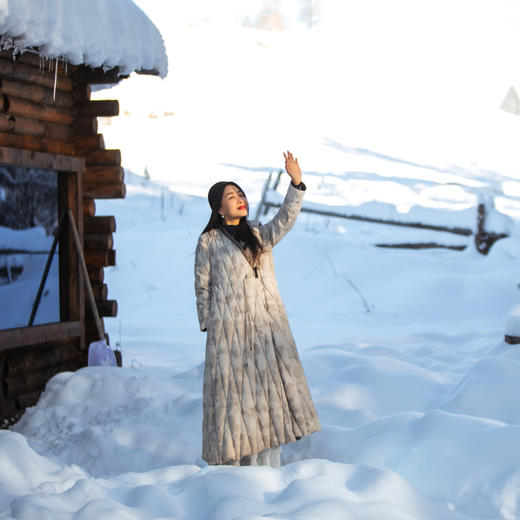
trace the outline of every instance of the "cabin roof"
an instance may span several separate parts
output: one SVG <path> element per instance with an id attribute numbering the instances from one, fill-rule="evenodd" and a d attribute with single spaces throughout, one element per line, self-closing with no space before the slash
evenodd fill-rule
<path id="1" fill-rule="evenodd" d="M 106 71 L 118 66 L 120 75 L 126 75 L 133 71 L 147 73 L 165 77 L 167 73 L 167 58 L 164 43 L 160 32 L 142 10 L 130 0 L 2 0 L 0 4 L 0 31 L 2 48 L 23 51 L 36 48 L 41 56 L 48 58 L 61 58 L 74 65 L 86 65 L 92 67 L 103 67 Z"/>

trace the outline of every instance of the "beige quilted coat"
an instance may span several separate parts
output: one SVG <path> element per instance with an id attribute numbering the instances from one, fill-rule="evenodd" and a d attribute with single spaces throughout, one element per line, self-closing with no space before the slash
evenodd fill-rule
<path id="1" fill-rule="evenodd" d="M 272 249 L 293 226 L 301 207 L 304 193 L 290 185 L 282 206 L 273 219 L 265 225 L 250 223 L 265 248 L 256 266 L 251 266 L 251 258 L 236 241 L 220 229 L 214 229 L 200 236 L 196 251 L 195 270 L 195 288 L 200 329 L 207 332 L 203 393 L 203 442 L 202 457 L 210 464 L 222 464 L 238 461 L 243 457 L 296 440 L 321 428 L 310 394 L 275 278 Z"/>

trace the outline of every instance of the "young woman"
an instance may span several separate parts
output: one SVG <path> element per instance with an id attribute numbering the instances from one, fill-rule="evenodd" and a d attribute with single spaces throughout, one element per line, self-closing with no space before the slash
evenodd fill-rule
<path id="1" fill-rule="evenodd" d="M 297 159 L 288 151 L 285 156 L 285 168 L 291 179 L 283 204 L 272 220 L 264 225 L 247 221 L 248 201 L 243 191 L 235 182 L 218 182 L 210 188 L 208 198 L 212 212 L 208 224 L 199 238 L 195 262 L 195 289 L 200 330 L 207 331 L 203 392 L 203 459 L 210 464 L 255 465 L 280 466 L 280 445 L 297 440 L 321 428 L 309 391 L 275 278 L 272 249 L 292 227 L 299 213 L 306 188 L 301 179 L 301 172 Z"/>

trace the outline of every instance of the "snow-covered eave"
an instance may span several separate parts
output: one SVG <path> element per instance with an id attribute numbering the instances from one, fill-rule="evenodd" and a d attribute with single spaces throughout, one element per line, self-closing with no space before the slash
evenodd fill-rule
<path id="1" fill-rule="evenodd" d="M 43 58 L 63 61 L 78 66 L 82 65 L 95 69 L 111 70 L 117 68 L 121 76 L 127 76 L 132 72 L 163 77 L 167 76 L 168 64 L 164 43 L 160 32 L 144 13 L 130 0 L 50 0 L 46 1 L 46 9 L 42 10 L 38 0 L 4 0 L 0 5 L 0 43 L 3 49 L 23 53 L 29 49 L 34 50 Z"/>

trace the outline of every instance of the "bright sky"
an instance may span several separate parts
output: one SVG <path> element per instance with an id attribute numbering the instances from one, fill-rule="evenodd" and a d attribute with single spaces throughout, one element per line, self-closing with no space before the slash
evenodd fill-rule
<path id="1" fill-rule="evenodd" d="M 508 114 L 499 108 L 511 84 L 520 84 L 520 1 L 510 0 L 322 0 L 321 22 L 311 30 L 296 22 L 302 5 L 298 0 L 279 0 L 278 6 L 287 31 L 266 31 L 243 28 L 246 17 L 254 24 L 264 4 L 263 0 L 217 2 L 202 0 L 179 2 L 160 0 L 136 0 L 164 35 L 169 59 L 169 76 L 164 82 L 154 78 L 137 78 L 121 84 L 116 91 L 123 110 L 135 115 L 175 114 L 153 122 L 153 135 L 140 124 L 140 139 L 122 152 L 137 172 L 154 163 L 155 171 L 165 167 L 164 148 L 169 148 L 171 171 L 160 173 L 160 177 L 212 168 L 216 163 L 237 162 L 253 166 L 279 163 L 280 150 L 291 147 L 305 155 L 308 169 L 345 171 L 345 156 L 331 148 L 330 141 L 349 147 L 361 147 L 410 160 L 514 172 L 520 176 L 520 117 Z M 143 145 L 149 152 L 146 158 L 141 155 Z M 128 117 L 123 124 L 130 133 Z M 116 139 L 114 146 L 123 147 Z"/>

